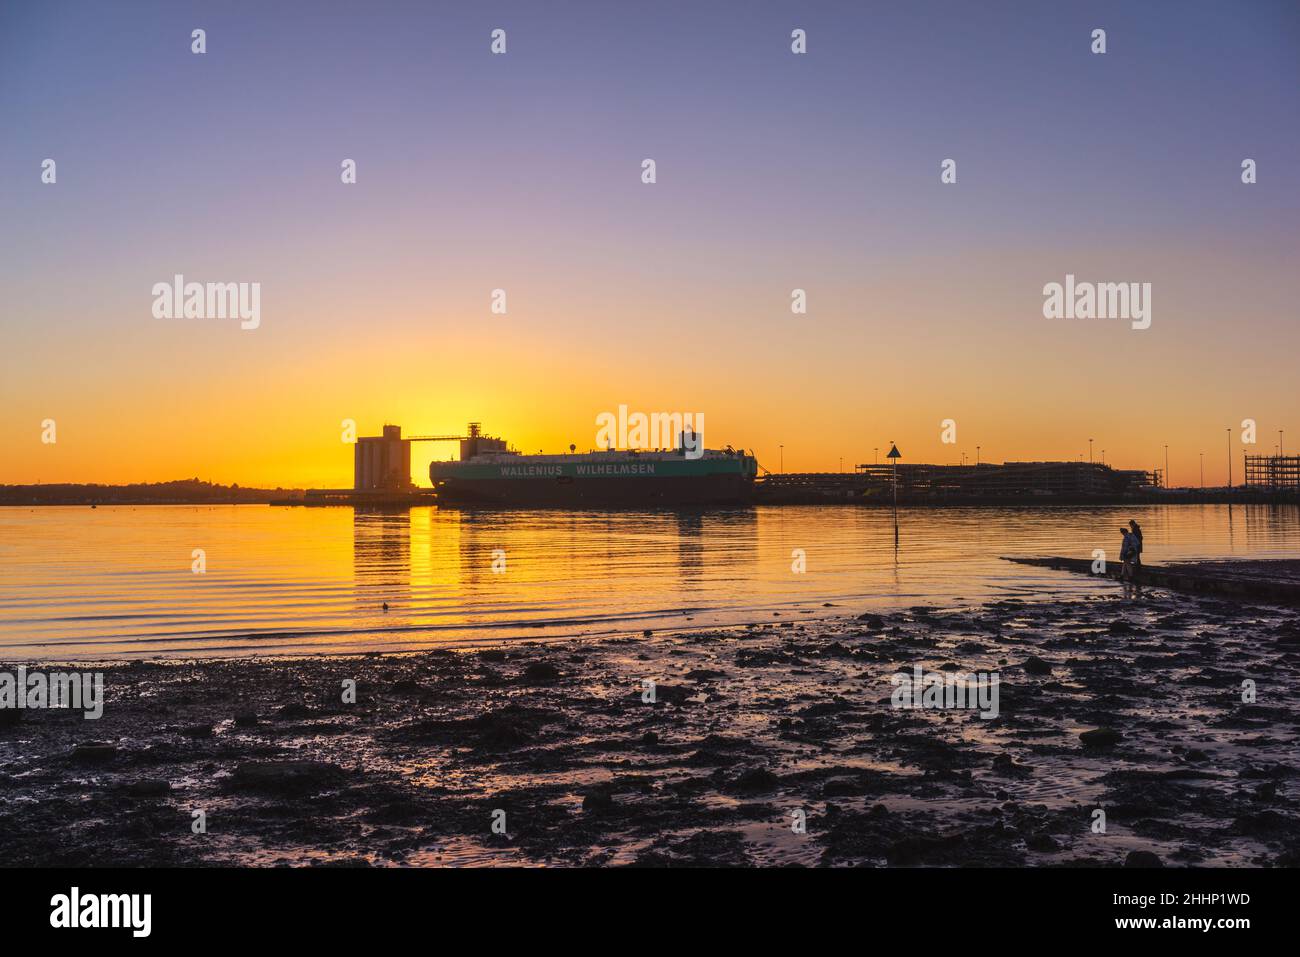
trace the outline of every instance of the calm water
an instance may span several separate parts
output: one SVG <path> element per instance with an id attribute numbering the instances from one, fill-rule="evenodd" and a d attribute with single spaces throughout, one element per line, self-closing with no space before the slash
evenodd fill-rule
<path id="1" fill-rule="evenodd" d="M 191 507 L 0 508 L 0 657 L 58 659 L 412 649 L 438 643 L 610 633 L 772 620 L 774 610 L 786 618 L 933 604 L 947 606 L 994 597 L 1097 593 L 1113 586 L 1076 576 L 1002 562 L 999 555 L 1055 554 L 1089 557 L 1096 546 L 1118 555 L 1118 525 L 1135 516 L 1146 530 L 1146 562 L 1222 557 L 1300 557 L 1300 507 L 1208 505 L 1073 509 L 904 509 L 901 544 L 896 557 L 889 510 L 846 507 L 780 507 L 716 513 L 479 512 L 423 508 L 404 513 L 355 513 L 348 508 Z M 195 548 L 206 551 L 206 573 L 191 571 Z M 806 573 L 791 572 L 795 548 L 806 553 Z M 493 551 L 505 551 L 505 572 L 493 573 Z"/>

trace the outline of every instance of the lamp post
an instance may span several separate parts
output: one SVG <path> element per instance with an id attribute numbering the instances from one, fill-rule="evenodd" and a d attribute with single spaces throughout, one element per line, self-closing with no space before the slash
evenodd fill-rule
<path id="1" fill-rule="evenodd" d="M 779 470 L 781 474 L 784 474 L 783 461 L 783 444 L 779 446 L 780 452 L 780 461 Z"/>
<path id="2" fill-rule="evenodd" d="M 1170 488 L 1169 476 L 1168 455 L 1168 446 L 1167 443 L 1164 447 L 1165 455 L 1165 487 Z"/>
<path id="3" fill-rule="evenodd" d="M 1089 446 L 1089 463 L 1092 464 L 1093 462 L 1093 438 L 1088 438 Z"/>
<path id="4" fill-rule="evenodd" d="M 1232 429 L 1230 427 L 1226 429 L 1227 437 L 1227 486 L 1228 490 L 1232 490 L 1232 473 L 1231 450 L 1231 435 Z"/>

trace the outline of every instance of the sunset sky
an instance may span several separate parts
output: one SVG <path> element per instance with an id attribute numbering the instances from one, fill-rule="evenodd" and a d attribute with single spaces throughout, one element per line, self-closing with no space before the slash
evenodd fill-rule
<path id="1" fill-rule="evenodd" d="M 1257 419 L 1260 451 L 1300 445 L 1300 3 L 1278 2 L 998 3 L 749 3 L 745 15 L 707 3 L 13 3 L 0 8 L 0 483 L 153 481 L 194 476 L 249 485 L 350 486 L 352 450 L 340 442 L 340 420 L 352 418 L 366 435 L 393 421 L 409 432 L 459 432 L 471 418 L 528 452 L 594 445 L 597 414 L 618 409 L 704 413 L 707 444 L 751 447 L 769 469 L 826 470 L 865 461 L 893 438 L 907 461 L 1007 460 L 1087 457 L 1089 436 L 1111 465 L 1156 468 L 1168 443 L 1173 484 L 1196 484 L 1201 450 L 1207 484 L 1225 480 L 1227 427 Z M 1135 332 L 1125 320 L 1045 320 L 1042 287 L 1070 273 L 1083 281 L 1152 283 L 1152 328 Z M 261 328 L 241 332 L 237 321 L 154 319 L 151 288 L 178 273 L 193 281 L 261 283 Z M 451 448 L 417 446 L 414 473 Z M 808 315 L 790 314 L 791 289 L 807 289 Z M 507 290 L 508 315 L 488 311 L 493 288 Z M 808 54 L 790 53 L 791 29 L 807 30 Z M 508 53 L 489 53 L 489 32 L 507 30 Z M 939 442 L 944 418 L 957 420 L 957 446 Z M 1091 30 L 1106 29 L 1108 53 L 1090 53 Z M 207 30 L 207 54 L 190 53 L 192 29 Z M 943 159 L 957 160 L 958 183 L 940 184 Z M 344 158 L 357 160 L 357 184 L 339 182 Z M 1258 183 L 1240 183 L 1245 157 L 1258 162 Z M 658 183 L 641 183 L 642 159 L 657 161 Z M 43 159 L 57 161 L 57 184 L 41 183 Z M 57 444 L 40 442 L 45 418 L 57 421 Z"/>

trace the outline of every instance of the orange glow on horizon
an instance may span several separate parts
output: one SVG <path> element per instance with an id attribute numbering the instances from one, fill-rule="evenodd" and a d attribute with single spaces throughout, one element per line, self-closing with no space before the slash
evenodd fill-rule
<path id="1" fill-rule="evenodd" d="M 1114 324 L 1046 321 L 1033 279 L 1052 270 L 1026 268 L 1013 253 L 1016 288 L 1029 291 L 1010 305 L 983 271 L 1008 268 L 999 256 L 967 261 L 939 287 L 927 282 L 929 267 L 914 262 L 870 283 L 837 276 L 838 295 L 812 296 L 809 316 L 791 316 L 781 289 L 760 284 L 735 303 L 705 291 L 683 302 L 653 284 L 623 291 L 613 276 L 589 302 L 575 304 L 565 282 L 541 280 L 502 317 L 458 299 L 436 312 L 398 295 L 388 318 L 362 322 L 376 307 L 361 296 L 330 302 L 312 300 L 278 312 L 278 297 L 266 293 L 262 328 L 248 332 L 214 324 L 121 320 L 59 345 L 59 375 L 25 365 L 8 378 L 0 483 L 141 482 L 195 477 L 225 484 L 319 488 L 351 486 L 352 454 L 340 441 L 342 419 L 355 419 L 360 434 L 377 434 L 384 422 L 402 425 L 405 434 L 460 434 L 471 419 L 525 452 L 594 448 L 597 415 L 625 404 L 635 411 L 705 413 L 706 444 L 754 449 L 763 467 L 791 471 L 833 471 L 873 460 L 873 449 L 894 439 L 907 462 L 953 463 L 980 460 L 1086 460 L 1091 436 L 1095 460 L 1123 468 L 1162 469 L 1167 443 L 1173 484 L 1198 485 L 1202 451 L 1206 485 L 1222 485 L 1227 476 L 1227 427 L 1232 426 L 1233 479 L 1241 480 L 1240 420 L 1257 419 L 1259 453 L 1271 452 L 1296 409 L 1285 349 L 1249 356 L 1250 373 L 1224 371 L 1219 351 L 1238 366 L 1233 326 L 1212 321 L 1214 306 L 1162 309 L 1158 283 L 1154 324 L 1142 333 Z M 415 445 L 412 478 L 427 485 L 427 461 L 456 455 L 453 446 Z M 939 441 L 944 419 L 957 421 L 957 444 Z M 41 422 L 57 422 L 57 444 L 41 444 Z M 1276 315 L 1268 295 L 1252 309 L 1264 319 Z M 607 315 L 605 303 L 629 303 Z M 1222 336 L 1222 351 L 1206 345 Z"/>

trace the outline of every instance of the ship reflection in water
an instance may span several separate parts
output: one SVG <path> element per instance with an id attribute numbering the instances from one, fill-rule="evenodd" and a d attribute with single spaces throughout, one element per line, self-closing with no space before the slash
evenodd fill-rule
<path id="1" fill-rule="evenodd" d="M 1112 586 L 1075 576 L 1002 562 L 1002 554 L 1049 554 L 1089 557 L 1093 548 L 1117 549 L 1114 529 L 1132 517 L 1144 527 L 1148 562 L 1217 557 L 1300 557 L 1300 510 L 1294 506 L 1200 506 L 1029 509 L 967 508 L 902 510 L 902 545 L 896 555 L 889 510 L 848 506 L 791 506 L 702 511 L 480 510 L 423 507 L 394 512 L 362 512 L 348 508 L 284 509 L 259 506 L 0 509 L 0 647 L 7 658 L 221 655 L 403 649 L 450 643 L 531 639 L 792 619 L 930 604 L 947 605 L 996 597 L 1094 593 Z M 198 547 L 206 553 L 206 573 L 193 573 L 191 554 Z"/>

